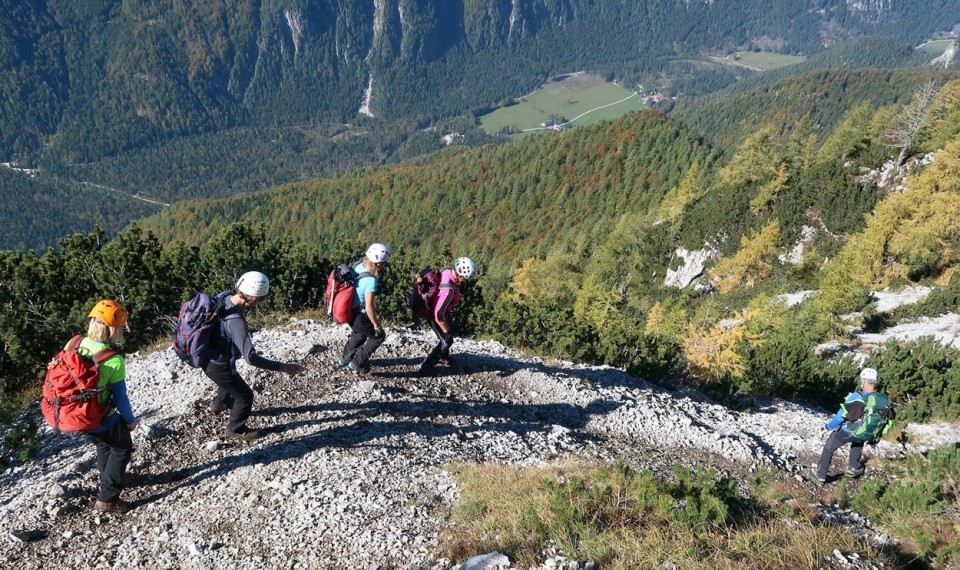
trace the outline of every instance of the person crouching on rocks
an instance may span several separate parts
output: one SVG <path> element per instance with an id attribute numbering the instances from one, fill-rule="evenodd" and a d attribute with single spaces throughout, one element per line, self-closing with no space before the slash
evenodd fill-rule
<path id="1" fill-rule="evenodd" d="M 359 278 L 354 292 L 353 309 L 353 320 L 349 323 L 352 333 L 344 347 L 341 358 L 337 362 L 337 366 L 345 366 L 353 373 L 368 373 L 370 369 L 369 359 L 385 339 L 385 332 L 379 320 L 375 300 L 378 289 L 378 275 L 380 268 L 390 261 L 391 251 L 387 246 L 380 243 L 374 243 L 369 246 L 365 253 L 364 259 L 356 264 L 353 269 L 358 275 L 366 274 Z"/>
<path id="2" fill-rule="evenodd" d="M 203 371 L 217 386 L 217 393 L 210 405 L 211 412 L 220 413 L 230 409 L 230 415 L 225 434 L 228 438 L 250 441 L 258 438 L 263 434 L 248 427 L 247 421 L 251 413 L 254 395 L 252 390 L 237 372 L 236 361 L 241 357 L 251 366 L 272 371 L 285 373 L 292 377 L 304 371 L 304 367 L 295 363 L 285 363 L 264 358 L 256 353 L 250 338 L 245 312 L 266 299 L 269 289 L 269 279 L 262 272 L 252 271 L 243 274 L 237 282 L 233 293 L 225 292 L 218 295 L 224 302 L 220 333 L 220 354 L 212 358 Z"/>
<path id="3" fill-rule="evenodd" d="M 417 375 L 422 376 L 432 375 L 438 362 L 452 367 L 455 363 L 449 353 L 454 340 L 454 323 L 452 317 L 452 311 L 460 302 L 460 285 L 474 276 L 476 272 L 476 265 L 473 260 L 467 257 L 459 257 L 454 263 L 453 269 L 445 268 L 441 270 L 439 286 L 437 293 L 432 305 L 429 309 L 431 317 L 428 322 L 438 339 L 438 343 L 425 358 L 418 369 Z"/>

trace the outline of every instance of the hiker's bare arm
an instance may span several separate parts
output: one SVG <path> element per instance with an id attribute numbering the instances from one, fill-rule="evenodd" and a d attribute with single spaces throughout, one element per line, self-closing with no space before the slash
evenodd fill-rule
<path id="1" fill-rule="evenodd" d="M 365 293 L 365 306 L 367 315 L 375 329 L 380 329 L 381 327 L 376 313 L 375 302 L 375 294 L 369 291 Z"/>

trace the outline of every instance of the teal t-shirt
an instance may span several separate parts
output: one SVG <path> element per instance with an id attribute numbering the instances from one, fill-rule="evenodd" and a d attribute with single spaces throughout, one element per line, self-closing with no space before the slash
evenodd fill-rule
<path id="1" fill-rule="evenodd" d="M 377 278 L 371 275 L 367 277 L 363 277 L 359 279 L 355 290 L 353 306 L 360 308 L 361 312 L 366 313 L 365 302 L 365 296 L 366 292 L 376 293 L 377 289 Z M 369 271 L 363 265 L 362 261 L 354 265 L 354 271 L 358 274 Z"/>

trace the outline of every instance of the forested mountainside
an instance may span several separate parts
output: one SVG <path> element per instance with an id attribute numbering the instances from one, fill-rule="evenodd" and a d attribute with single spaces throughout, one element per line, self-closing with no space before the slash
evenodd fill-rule
<path id="1" fill-rule="evenodd" d="M 31 156 L 46 148 L 68 161 L 88 161 L 178 137 L 253 122 L 270 125 L 354 118 L 370 86 L 369 112 L 378 117 L 439 117 L 487 106 L 529 88 L 555 73 L 588 68 L 632 80 L 656 72 L 670 59 L 741 47 L 772 47 L 782 51 L 810 53 L 842 40 L 870 33 L 888 34 L 916 44 L 934 31 L 948 30 L 960 8 L 960 0 L 868 3 L 836 0 L 799 2 L 751 0 L 679 3 L 669 0 L 612 3 L 593 0 L 382 0 L 247 1 L 227 4 L 190 4 L 143 0 L 91 4 L 61 0 L 3 0 L 0 27 L 0 86 L 6 95 L 0 106 L 0 157 Z"/>
<path id="2" fill-rule="evenodd" d="M 145 201 L 122 192 L 89 183 L 74 181 L 67 183 L 61 180 L 44 177 L 33 177 L 5 168 L 0 168 L 0 186 L 2 197 L 0 201 L 0 243 L 11 249 L 24 250 L 36 248 L 38 244 L 56 244 L 55 236 L 67 236 L 82 228 L 100 227 L 114 236 L 133 219 L 153 214 L 161 208 L 160 204 Z"/>
<path id="3" fill-rule="evenodd" d="M 410 245 L 431 256 L 447 246 L 469 247 L 490 257 L 506 272 L 518 261 L 534 255 L 544 256 L 559 243 L 568 246 L 587 236 L 595 241 L 607 235 L 625 213 L 649 215 L 686 176 L 686 184 L 699 198 L 709 185 L 717 150 L 694 131 L 655 112 L 640 112 L 605 125 L 542 135 L 502 146 L 489 146 L 478 149 L 453 149 L 410 162 L 399 168 L 366 170 L 348 176 L 289 185 L 266 192 L 213 202 L 182 202 L 142 224 L 167 242 L 182 240 L 199 245 L 233 221 L 263 224 L 269 234 L 286 234 L 327 249 L 340 236 L 390 240 L 397 245 Z M 819 144 L 855 144 L 836 140 L 844 131 L 835 127 L 869 108 L 870 121 L 876 112 L 876 125 L 856 125 L 865 141 L 856 150 L 866 166 L 877 166 L 889 152 L 881 134 L 896 124 L 896 108 L 912 98 L 913 92 L 931 80 L 943 81 L 943 73 L 926 70 L 816 70 L 740 96 L 727 106 L 720 103 L 678 116 L 696 119 L 722 141 L 731 156 L 745 138 L 760 136 L 763 144 L 790 137 L 795 171 L 770 176 L 784 165 L 774 164 L 765 170 L 764 181 L 783 178 L 798 189 L 790 195 L 789 211 L 776 215 L 784 227 L 799 228 L 806 208 L 813 208 L 836 221 L 829 231 L 844 232 L 854 230 L 874 204 L 871 191 L 854 179 L 841 154 L 813 168 Z M 718 217 L 699 231 L 685 226 L 680 234 L 696 236 L 686 245 L 696 250 L 707 234 L 729 232 L 728 246 L 737 242 L 740 234 L 731 227 L 757 228 L 761 219 L 747 211 L 726 221 L 718 216 L 732 213 L 725 209 L 703 215 Z M 818 192 L 818 183 L 835 188 L 833 193 Z M 445 237 L 442 242 L 425 238 L 433 232 Z M 191 236 L 183 235 L 183 227 L 191 227 Z"/>
<path id="4" fill-rule="evenodd" d="M 821 140 L 827 136 L 852 107 L 865 101 L 876 107 L 902 104 L 910 99 L 918 87 L 930 82 L 941 84 L 959 76 L 958 72 L 931 68 L 881 69 L 847 69 L 824 67 L 789 76 L 778 81 L 768 82 L 750 89 L 725 90 L 706 97 L 680 100 L 673 108 L 671 116 L 690 127 L 709 136 L 711 143 L 720 148 L 731 151 L 747 136 L 765 124 L 771 122 L 788 128 L 808 116 L 816 126 L 816 134 Z"/>
<path id="5" fill-rule="evenodd" d="M 222 200 L 183 202 L 142 223 L 144 228 L 155 232 L 164 241 L 182 240 L 198 246 L 235 220 L 265 225 L 269 235 L 285 234 L 327 249 L 340 237 L 371 239 L 387 235 L 393 244 L 419 249 L 426 255 L 438 254 L 447 246 L 469 247 L 509 267 L 517 260 L 536 253 L 543 254 L 560 240 L 595 231 L 604 235 L 624 212 L 648 209 L 681 182 L 691 164 L 713 165 L 713 151 L 694 133 L 655 111 L 636 113 L 605 125 L 537 136 L 506 145 L 490 145 L 477 149 L 451 149 L 387 169 L 368 169 L 337 178 L 291 184 L 271 190 Z M 187 236 L 182 229 L 192 228 Z"/>
<path id="6" fill-rule="evenodd" d="M 392 243 L 396 253 L 384 276 L 383 317 L 394 323 L 404 322 L 411 275 L 424 265 L 449 263 L 452 256 L 469 255 L 479 262 L 482 278 L 466 291 L 462 333 L 489 335 L 511 345 L 549 355 L 609 364 L 667 382 L 693 381 L 718 394 L 761 394 L 818 399 L 838 396 L 851 362 L 824 359 L 814 348 L 827 340 L 850 343 L 847 312 L 865 311 L 860 326 L 882 327 L 901 317 L 870 315 L 871 289 L 920 282 L 940 288 L 908 314 L 935 316 L 955 308 L 960 294 L 960 249 L 956 248 L 960 202 L 960 79 L 924 87 L 900 104 L 876 106 L 867 99 L 853 105 L 824 137 L 809 116 L 795 123 L 777 124 L 778 114 L 746 138 L 728 158 L 678 122 L 648 109 L 604 124 L 474 149 L 453 149 L 409 162 L 217 201 L 181 203 L 108 241 L 102 232 L 71 236 L 46 253 L 0 252 L 0 376 L 11 390 L 24 385 L 98 297 L 117 298 L 131 308 L 131 350 L 168 333 L 170 317 L 192 290 L 224 290 L 240 272 L 257 267 L 273 279 L 268 310 L 294 311 L 318 306 L 330 264 L 356 258 L 369 241 Z M 925 403 L 912 412 L 919 418 L 960 413 L 949 398 L 939 402 L 932 394 L 958 377 L 917 388 L 907 375 L 902 390 Z M 955 355 L 933 346 L 888 353 L 892 362 L 925 357 L 924 374 L 951 369 Z M 792 307 L 777 301 L 778 294 L 819 289 L 814 299 Z M 908 136 L 901 129 L 918 113 L 923 119 Z"/>

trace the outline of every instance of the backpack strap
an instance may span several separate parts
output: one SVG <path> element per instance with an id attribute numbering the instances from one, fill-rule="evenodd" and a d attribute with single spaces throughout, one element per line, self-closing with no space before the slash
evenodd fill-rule
<path id="1" fill-rule="evenodd" d="M 107 347 L 95 353 L 92 357 L 92 359 L 97 366 L 98 366 L 110 358 L 117 355 L 118 353 L 117 351 Z"/>
<path id="2" fill-rule="evenodd" d="M 77 351 L 84 337 L 83 335 L 75 335 L 69 342 L 67 346 L 67 350 L 73 351 Z"/>
<path id="3" fill-rule="evenodd" d="M 358 281 L 363 278 L 368 277 L 374 277 L 372 273 L 368 271 L 364 271 L 357 274 L 357 281 Z"/>

